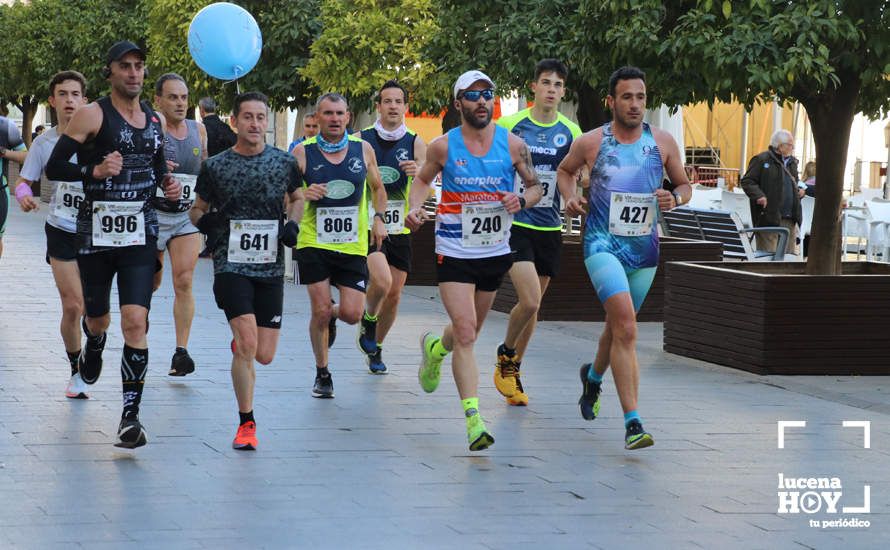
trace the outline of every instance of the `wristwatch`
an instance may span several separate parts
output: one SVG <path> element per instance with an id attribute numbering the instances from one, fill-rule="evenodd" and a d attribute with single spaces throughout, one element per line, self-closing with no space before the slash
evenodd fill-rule
<path id="1" fill-rule="evenodd" d="M 379 212 L 375 212 L 374 217 L 379 217 L 381 221 L 385 224 L 386 222 L 385 218 L 383 214 Z"/>
<path id="2" fill-rule="evenodd" d="M 5 156 L 7 149 L 4 147 L 0 146 L 0 158 L 5 158 Z"/>
<path id="3" fill-rule="evenodd" d="M 671 193 L 675 199 L 676 205 L 677 206 L 679 206 L 683 204 L 682 197 L 677 191 L 671 191 Z"/>
<path id="4" fill-rule="evenodd" d="M 519 197 L 520 209 L 525 209 L 527 201 L 526 200 L 524 197 Z"/>

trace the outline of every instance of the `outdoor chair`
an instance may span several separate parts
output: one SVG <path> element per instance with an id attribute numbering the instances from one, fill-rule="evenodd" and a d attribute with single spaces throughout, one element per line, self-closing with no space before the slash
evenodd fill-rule
<path id="1" fill-rule="evenodd" d="M 721 209 L 722 189 L 695 184 L 692 186 L 693 192 L 690 200 L 687 204 L 690 208 L 707 209 Z"/>
<path id="2" fill-rule="evenodd" d="M 881 261 L 886 262 L 890 262 L 890 200 L 881 198 L 875 198 L 868 201 L 865 207 L 868 226 L 868 239 L 866 249 L 866 259 L 870 261 L 876 261 L 877 252 L 881 254 Z"/>
<path id="3" fill-rule="evenodd" d="M 750 201 L 747 195 L 743 193 L 737 193 L 724 190 L 722 193 L 722 210 L 734 212 L 738 215 L 744 227 L 749 228 L 753 227 L 752 214 L 751 215 Z"/>
<path id="4" fill-rule="evenodd" d="M 737 213 L 723 210 L 712 210 L 681 207 L 662 213 L 663 234 L 674 237 L 697 240 L 722 242 L 724 259 L 755 261 L 784 261 L 788 256 L 797 257 L 785 253 L 790 232 L 787 228 L 773 227 L 745 228 Z M 756 233 L 778 233 L 778 243 L 776 252 L 772 252 L 756 250 L 751 236 Z"/>

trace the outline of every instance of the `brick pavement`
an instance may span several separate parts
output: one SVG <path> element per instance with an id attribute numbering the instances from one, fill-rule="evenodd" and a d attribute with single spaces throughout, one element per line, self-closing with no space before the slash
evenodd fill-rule
<path id="1" fill-rule="evenodd" d="M 331 361 L 337 399 L 325 401 L 309 397 L 314 373 L 307 333 L 308 301 L 304 289 L 286 284 L 284 329 L 277 357 L 271 365 L 258 368 L 256 408 L 261 450 L 240 454 L 229 447 L 238 420 L 229 378 L 228 326 L 212 300 L 210 261 L 200 261 L 196 277 L 197 311 L 190 348 L 199 370 L 182 380 L 165 376 L 174 344 L 169 274 L 153 303 L 150 338 L 150 365 L 141 415 L 149 434 L 149 445 L 132 453 L 112 447 L 121 405 L 118 359 L 122 344 L 116 307 L 106 354 L 106 371 L 87 402 L 64 398 L 67 367 L 57 330 L 59 305 L 44 254 L 43 216 L 12 212 L 0 270 L 0 486 L 0 548 L 342 548 L 348 545 L 366 548 L 881 548 L 890 532 L 889 378 L 821 377 L 760 377 L 662 353 L 660 324 L 643 324 L 640 332 L 641 414 L 657 445 L 638 452 L 624 451 L 620 407 L 608 374 L 600 419 L 585 423 L 578 413 L 577 365 L 589 357 L 601 324 L 542 322 L 524 362 L 523 379 L 532 399 L 528 408 L 507 408 L 491 385 L 491 364 L 507 318 L 492 312 L 476 348 L 482 372 L 481 408 L 497 441 L 488 452 L 468 453 L 459 401 L 447 370 L 438 392 L 426 396 L 416 383 L 417 338 L 428 327 L 441 327 L 447 318 L 433 288 L 410 287 L 385 354 L 391 375 L 369 376 L 354 345 L 354 329 L 341 324 Z M 777 475 L 841 478 L 844 492 L 840 505 L 862 506 L 862 484 L 871 486 L 871 514 L 777 514 Z M 838 517 L 868 519 L 870 528 L 811 528 L 808 522 Z M 806 429 L 789 430 L 784 451 L 776 448 L 776 420 L 809 420 Z M 862 430 L 840 428 L 841 420 L 871 420 L 871 449 L 862 449 Z"/>

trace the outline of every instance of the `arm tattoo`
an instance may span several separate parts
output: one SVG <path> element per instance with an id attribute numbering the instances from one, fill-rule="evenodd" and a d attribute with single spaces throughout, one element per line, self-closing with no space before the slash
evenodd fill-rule
<path id="1" fill-rule="evenodd" d="M 526 189 L 539 185 L 540 185 L 540 182 L 531 159 L 530 153 L 527 145 L 523 143 L 523 147 L 520 152 L 520 157 L 523 164 L 532 176 L 530 180 L 523 178 L 523 184 Z"/>

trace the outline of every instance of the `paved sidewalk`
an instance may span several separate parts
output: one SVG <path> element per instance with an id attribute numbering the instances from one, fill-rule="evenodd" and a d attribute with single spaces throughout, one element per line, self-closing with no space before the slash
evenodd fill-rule
<path id="1" fill-rule="evenodd" d="M 434 288 L 409 287 L 385 355 L 391 375 L 370 376 L 354 344 L 354 329 L 342 324 L 330 359 L 337 398 L 327 401 L 310 398 L 314 367 L 307 333 L 308 303 L 304 288 L 286 284 L 284 322 L 278 355 L 271 365 L 258 368 L 256 406 L 260 449 L 253 454 L 230 450 L 238 417 L 229 377 L 229 328 L 212 298 L 210 261 L 201 260 L 196 276 L 197 311 L 190 348 L 198 372 L 181 380 L 166 376 L 174 344 L 169 273 L 152 304 L 149 367 L 141 417 L 149 433 L 149 445 L 131 453 L 112 447 L 121 407 L 118 361 L 122 344 L 115 305 L 104 373 L 87 402 L 63 397 L 68 369 L 58 332 L 59 304 L 44 253 L 44 206 L 37 216 L 11 212 L 0 270 L 0 459 L 0 548 L 347 548 L 725 548 L 880 548 L 890 535 L 890 378 L 760 377 L 662 353 L 660 324 L 643 324 L 640 332 L 641 414 L 657 445 L 637 452 L 624 451 L 621 413 L 611 377 L 607 375 L 601 418 L 587 423 L 578 415 L 578 364 L 589 359 L 602 324 L 542 322 L 523 365 L 523 381 L 531 398 L 528 408 L 507 408 L 490 381 L 494 352 L 506 326 L 504 314 L 491 313 L 476 348 L 481 370 L 481 409 L 497 441 L 489 451 L 468 453 L 459 399 L 447 368 L 438 392 L 424 395 L 417 382 L 418 336 L 429 327 L 441 328 L 447 320 Z M 778 514 L 778 474 L 795 478 L 838 477 L 843 486 L 836 514 L 819 513 Z M 855 518 L 871 522 L 868 528 L 810 526 L 812 521 Z M 806 428 L 788 428 L 784 449 L 777 449 L 777 420 L 807 420 Z M 863 449 L 863 429 L 841 427 L 843 420 L 870 420 L 871 449 Z M 870 513 L 841 513 L 841 508 L 863 505 L 863 485 L 870 485 Z M 817 502 L 806 496 L 802 505 L 813 510 Z"/>

